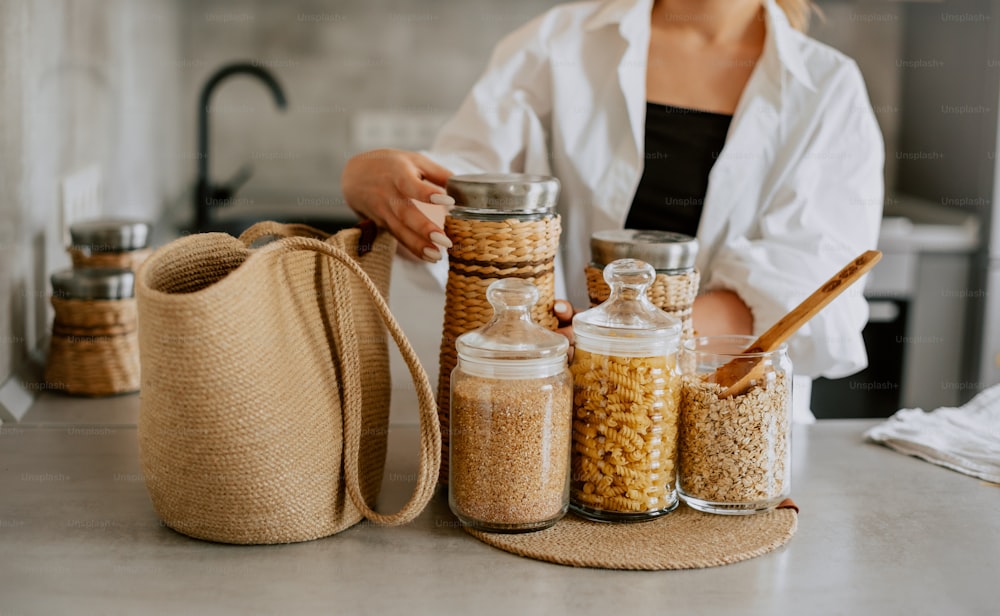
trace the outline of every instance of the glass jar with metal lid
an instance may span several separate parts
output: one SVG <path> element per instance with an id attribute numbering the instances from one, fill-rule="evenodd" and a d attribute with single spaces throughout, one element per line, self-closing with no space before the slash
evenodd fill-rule
<path id="1" fill-rule="evenodd" d="M 486 297 L 486 290 L 493 281 L 505 278 L 517 278 L 532 283 L 539 291 L 539 300 L 531 309 L 532 320 L 544 327 L 555 330 L 559 325 L 552 309 L 555 302 L 555 260 L 561 228 L 556 208 L 560 185 L 555 177 L 524 174 L 492 174 L 453 175 L 446 183 L 446 191 L 456 201 L 445 221 L 445 233 L 453 244 L 448 250 L 449 271 L 447 279 L 443 329 L 439 361 L 438 404 L 443 440 L 441 482 L 447 482 L 449 395 L 450 375 L 457 362 L 455 343 L 458 336 L 483 326 L 493 317 L 493 311 Z"/>
<path id="2" fill-rule="evenodd" d="M 138 391 L 140 385 L 136 303 L 134 297 L 134 271 L 126 268 L 86 268 L 61 270 L 50 277 L 53 290 L 51 302 L 55 311 L 49 352 L 45 370 L 46 387 L 72 394 L 99 396 Z"/>
<path id="3" fill-rule="evenodd" d="M 492 532 L 523 532 L 550 527 L 568 510 L 573 384 L 566 361 L 569 344 L 567 338 L 531 322 L 530 310 L 538 300 L 538 291 L 531 283 L 515 278 L 493 281 L 486 294 L 494 310 L 494 318 L 482 328 L 462 335 L 457 339 L 458 363 L 451 375 L 449 507 L 466 526 Z"/>
<path id="4" fill-rule="evenodd" d="M 120 219 L 95 219 L 75 223 L 70 226 L 71 245 L 68 250 L 75 268 L 125 268 L 136 270 L 149 254 L 150 227 L 148 223 L 136 220 Z"/>
<path id="5" fill-rule="evenodd" d="M 587 518 L 609 521 L 639 521 L 654 518 L 673 510 L 677 505 L 675 468 L 680 394 L 680 377 L 677 365 L 680 322 L 651 304 L 646 291 L 656 276 L 653 267 L 639 260 L 624 259 L 611 262 L 603 271 L 611 291 L 608 301 L 575 315 L 573 325 L 576 344 L 571 369 L 574 380 L 574 401 L 571 509 Z"/>
<path id="6" fill-rule="evenodd" d="M 602 272 L 606 265 L 618 259 L 633 258 L 649 263 L 656 270 L 656 278 L 648 289 L 650 299 L 658 308 L 681 320 L 683 337 L 693 336 L 691 317 L 693 303 L 698 291 L 700 276 L 695 266 L 698 249 L 697 239 L 687 235 L 673 232 L 623 229 L 594 232 L 591 238 L 591 250 L 592 260 L 586 269 L 588 292 L 592 306 L 604 301 L 610 296 L 610 290 L 604 279 Z"/>

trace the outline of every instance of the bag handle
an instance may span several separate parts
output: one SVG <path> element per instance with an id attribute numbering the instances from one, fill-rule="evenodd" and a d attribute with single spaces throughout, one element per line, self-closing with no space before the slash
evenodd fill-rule
<path id="1" fill-rule="evenodd" d="M 340 367 L 344 383 L 344 470 L 346 487 L 351 500 L 367 519 L 382 525 L 400 525 L 412 521 L 424 508 L 434 493 L 441 460 L 441 434 L 435 399 L 426 374 L 414 351 L 379 290 L 357 262 L 346 252 L 340 248 L 316 239 L 304 237 L 287 237 L 281 241 L 268 244 L 259 251 L 283 253 L 304 250 L 323 254 L 344 267 L 361 280 L 408 367 L 418 395 L 421 435 L 421 448 L 417 482 L 410 499 L 396 514 L 382 514 L 371 509 L 364 500 L 360 487 L 359 470 L 362 408 L 360 370 L 345 363 Z M 335 328 L 336 339 L 346 357 L 358 357 L 358 342 L 356 332 L 351 326 Z M 337 312 L 346 315 L 353 314 L 348 285 L 334 285 L 334 301 Z"/>
<path id="2" fill-rule="evenodd" d="M 322 240 L 328 237 L 328 233 L 305 224 L 293 223 L 281 223 L 273 221 L 262 221 L 256 223 L 242 232 L 238 239 L 248 247 L 261 238 L 271 236 L 280 238 L 299 237 L 310 237 Z"/>

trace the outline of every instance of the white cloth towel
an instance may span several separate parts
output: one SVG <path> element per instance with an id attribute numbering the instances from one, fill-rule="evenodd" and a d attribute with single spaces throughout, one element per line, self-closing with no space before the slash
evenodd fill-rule
<path id="1" fill-rule="evenodd" d="M 991 482 L 1000 483 L 1000 383 L 984 390 L 962 407 L 944 407 L 928 412 L 919 409 L 901 409 L 885 422 L 867 430 L 865 437 L 901 452 Z"/>

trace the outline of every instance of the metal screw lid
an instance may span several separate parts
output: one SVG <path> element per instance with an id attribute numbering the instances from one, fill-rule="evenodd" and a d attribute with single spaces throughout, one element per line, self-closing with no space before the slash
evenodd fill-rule
<path id="1" fill-rule="evenodd" d="M 558 198 L 560 183 L 556 177 L 526 174 L 489 174 L 469 174 L 452 176 L 447 180 L 446 187 L 447 192 L 456 202 L 455 208 L 465 213 L 478 214 L 544 214 L 554 211 Z"/>
<path id="2" fill-rule="evenodd" d="M 50 276 L 54 296 L 65 299 L 90 300 L 116 300 L 134 297 L 134 273 L 131 269 L 111 268 L 85 268 L 81 269 L 68 269 L 57 271 Z"/>
<path id="3" fill-rule="evenodd" d="M 666 273 L 689 271 L 694 268 L 699 244 L 695 238 L 684 234 L 662 231 L 624 229 L 593 232 L 591 239 L 592 262 L 601 267 L 619 259 L 637 259 L 652 265 L 657 272 Z"/>
<path id="4" fill-rule="evenodd" d="M 94 253 L 122 252 L 147 248 L 150 232 L 150 225 L 143 221 L 124 219 L 94 219 L 71 224 L 70 229 L 71 240 L 74 247 Z"/>

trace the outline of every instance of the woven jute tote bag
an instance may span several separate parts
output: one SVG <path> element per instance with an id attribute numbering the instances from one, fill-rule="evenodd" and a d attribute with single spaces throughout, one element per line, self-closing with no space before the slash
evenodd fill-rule
<path id="1" fill-rule="evenodd" d="M 137 274 L 141 384 L 138 430 L 141 465 L 154 508 L 167 526 L 193 537 L 226 543 L 261 544 L 296 542 L 332 535 L 366 518 L 378 524 L 403 524 L 417 516 L 434 493 L 440 458 L 440 435 L 433 393 L 425 372 L 386 303 L 395 239 L 372 228 L 345 230 L 331 236 L 305 226 L 259 223 L 237 238 L 216 232 L 179 238 L 154 252 Z M 373 511 L 385 465 L 390 391 L 387 331 L 393 338 L 409 368 L 418 395 L 421 427 L 421 457 L 415 492 L 400 512 L 389 515 Z M 260 246 L 266 235 L 277 238 Z"/>

